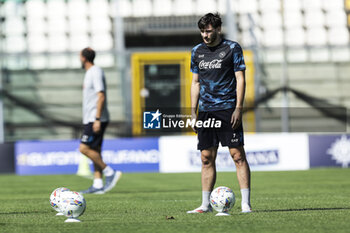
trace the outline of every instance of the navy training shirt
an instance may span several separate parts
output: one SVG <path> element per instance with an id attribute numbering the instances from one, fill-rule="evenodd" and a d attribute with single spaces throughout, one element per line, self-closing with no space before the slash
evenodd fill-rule
<path id="1" fill-rule="evenodd" d="M 226 109 L 235 108 L 236 104 L 236 81 L 235 72 L 242 71 L 246 69 L 241 46 L 236 42 L 224 39 L 223 38 L 219 45 L 212 47 L 208 47 L 204 42 L 196 46 L 192 49 L 191 62 L 191 72 L 198 74 L 200 85 L 199 104 L 198 108 L 201 112 L 222 110 Z"/>

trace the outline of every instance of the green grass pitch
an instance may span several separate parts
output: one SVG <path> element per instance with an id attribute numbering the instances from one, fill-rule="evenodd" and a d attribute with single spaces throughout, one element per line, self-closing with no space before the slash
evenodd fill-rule
<path id="1" fill-rule="evenodd" d="M 216 186 L 224 185 L 233 188 L 237 201 L 229 217 L 216 217 L 215 213 L 188 215 L 185 211 L 198 207 L 201 199 L 200 173 L 176 174 L 124 174 L 117 186 L 109 193 L 102 195 L 85 195 L 87 206 L 86 212 L 80 218 L 83 223 L 64 223 L 65 217 L 55 217 L 55 211 L 49 206 L 49 195 L 57 187 L 64 186 L 74 190 L 86 189 L 90 184 L 91 180 L 71 175 L 49 176 L 26 176 L 0 175 L 0 233 L 21 232 L 43 232 L 47 233 L 60 232 L 70 232 L 74 233 L 85 232 L 103 233 L 108 232 L 209 232 L 298 232 L 350 232 L 350 169 L 316 169 L 308 171 L 271 172 L 252 172 L 252 204 L 254 212 L 249 214 L 240 214 L 240 194 L 235 173 L 219 173 Z M 175 218 L 167 221 L 166 216 Z"/>

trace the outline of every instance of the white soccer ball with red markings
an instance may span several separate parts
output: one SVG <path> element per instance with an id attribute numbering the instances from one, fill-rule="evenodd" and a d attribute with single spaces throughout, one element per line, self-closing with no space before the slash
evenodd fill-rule
<path id="1" fill-rule="evenodd" d="M 59 208 L 59 204 L 61 200 L 61 197 L 62 193 L 70 191 L 70 189 L 63 187 L 59 187 L 52 192 L 50 196 L 50 204 L 52 208 L 58 212 L 61 212 Z"/>
<path id="2" fill-rule="evenodd" d="M 85 211 L 86 207 L 86 203 L 85 199 L 82 194 L 79 193 L 74 191 L 67 191 L 69 192 L 64 192 L 61 196 L 61 200 L 59 204 L 59 208 L 62 213 L 67 217 L 72 218 L 76 218 L 82 215 Z"/>
<path id="3" fill-rule="evenodd" d="M 235 203 L 235 197 L 234 193 L 230 188 L 222 186 L 221 186 L 219 187 L 218 187 L 211 192 L 210 199 L 210 203 L 214 210 L 215 209 L 217 212 L 222 213 L 226 213 L 230 210 L 231 210 Z"/>

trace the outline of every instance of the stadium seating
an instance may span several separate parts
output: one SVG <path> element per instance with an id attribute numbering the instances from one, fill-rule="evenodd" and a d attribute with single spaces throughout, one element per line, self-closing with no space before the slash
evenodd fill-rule
<path id="1" fill-rule="evenodd" d="M 9 100 L 5 100 L 6 112 L 5 119 L 7 119 L 6 123 L 10 125 L 13 130 L 7 133 L 8 140 L 14 140 L 35 138 L 40 139 L 59 139 L 79 137 L 80 129 L 71 129 L 58 124 L 53 124 L 49 121 L 53 119 L 79 124 L 81 119 L 82 83 L 84 73 L 80 70 L 73 69 L 71 70 L 61 70 L 54 72 L 47 70 L 40 70 L 29 72 L 17 71 L 13 71 L 8 74 L 10 83 L 4 87 L 13 95 L 32 104 L 39 105 L 38 111 L 45 113 L 49 117 L 43 119 L 32 112 L 31 106 L 20 106 Z M 125 119 L 121 95 L 122 95 L 120 79 L 116 78 L 116 74 L 114 70 L 110 69 L 105 70 L 108 89 L 108 102 L 112 122 L 119 122 Z M 115 136 L 116 132 L 115 126 L 107 133 L 107 137 Z M 31 125 L 37 125 L 37 128 L 29 127 Z"/>

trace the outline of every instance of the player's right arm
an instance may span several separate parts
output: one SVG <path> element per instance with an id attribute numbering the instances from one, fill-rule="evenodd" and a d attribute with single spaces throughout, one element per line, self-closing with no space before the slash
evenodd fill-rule
<path id="1" fill-rule="evenodd" d="M 200 89 L 200 85 L 198 75 L 198 73 L 193 73 L 192 79 L 191 90 L 191 111 L 192 119 L 196 120 L 197 116 L 197 110 L 199 97 Z M 193 129 L 196 133 L 196 129 L 194 128 Z"/>
<path id="2" fill-rule="evenodd" d="M 191 94 L 191 112 L 192 120 L 196 121 L 197 117 L 197 110 L 199 98 L 200 91 L 199 74 L 198 76 L 199 70 L 198 63 L 196 60 L 196 51 L 199 46 L 198 44 L 197 46 L 192 49 L 191 54 L 191 71 L 193 75 L 192 75 Z M 192 127 L 194 132 L 198 133 L 195 127 Z"/>
<path id="3" fill-rule="evenodd" d="M 105 85 L 103 81 L 103 71 L 100 69 L 95 69 L 95 71 L 93 81 L 93 86 L 95 93 L 96 91 L 97 96 L 96 111 L 95 120 L 93 124 L 93 130 L 95 133 L 99 133 L 101 129 L 101 123 L 100 118 L 101 118 L 106 99 L 105 90 Z"/>

